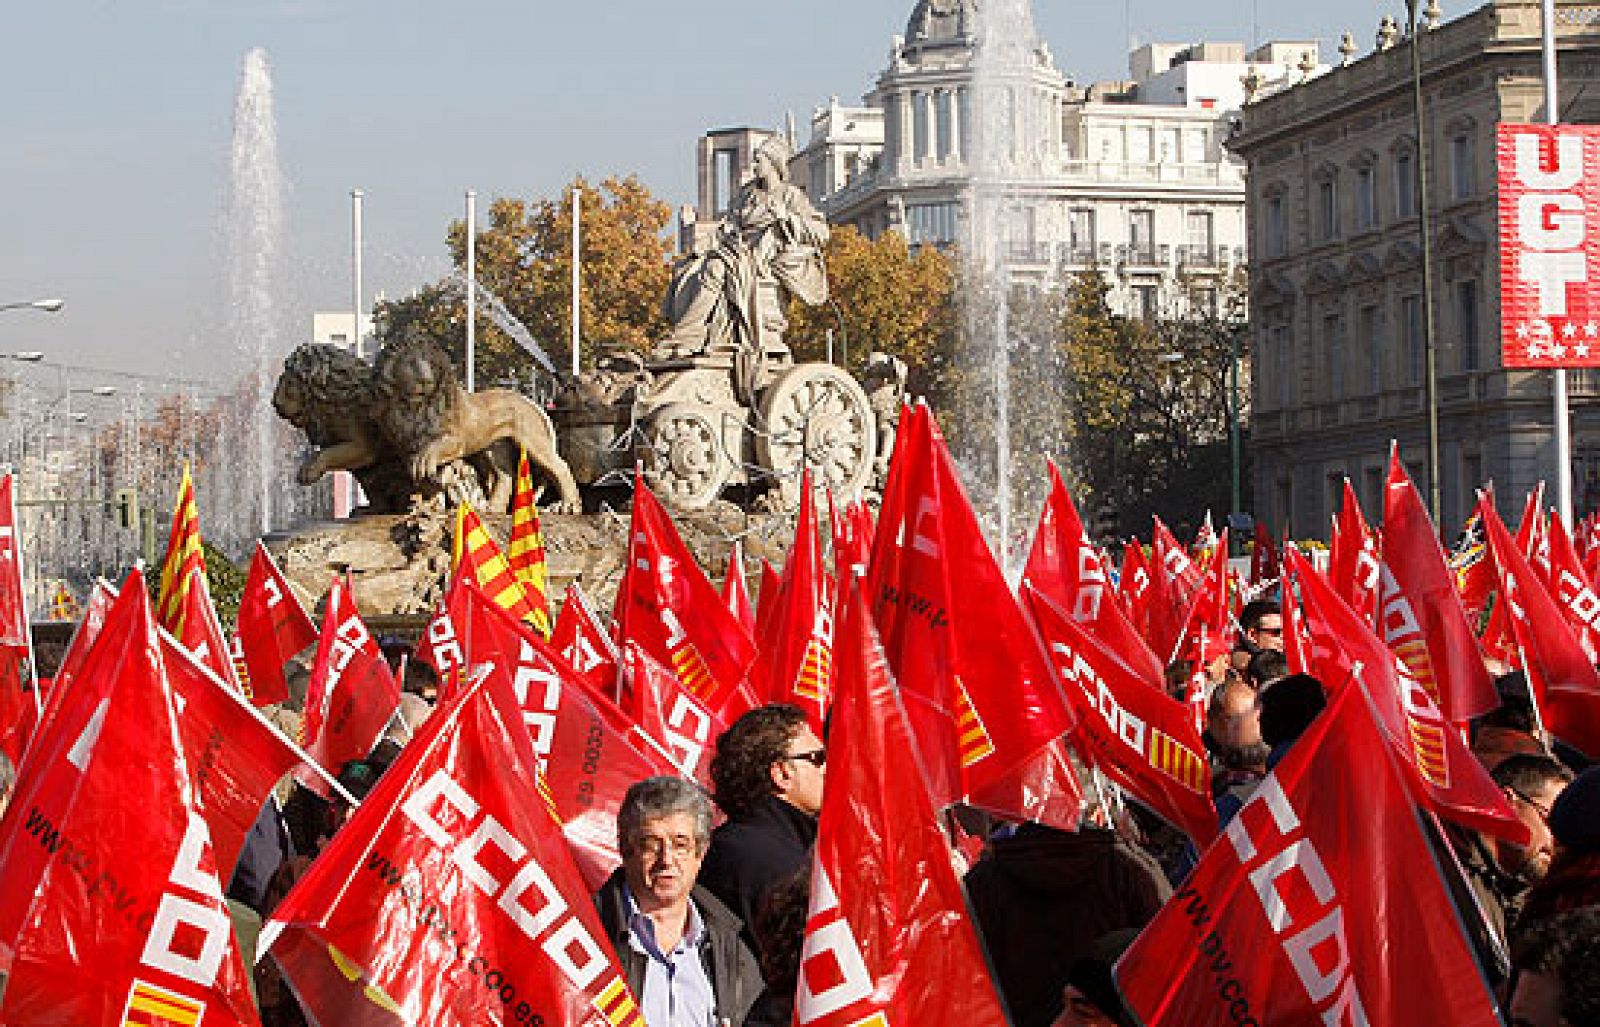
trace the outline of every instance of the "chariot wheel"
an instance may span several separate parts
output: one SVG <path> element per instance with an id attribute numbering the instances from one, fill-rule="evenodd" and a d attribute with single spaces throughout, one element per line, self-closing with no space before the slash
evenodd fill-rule
<path id="1" fill-rule="evenodd" d="M 858 382 L 846 372 L 832 364 L 812 363 L 797 365 L 781 373 L 761 396 L 759 409 L 761 430 L 756 437 L 756 454 L 759 464 L 777 477 L 786 508 L 798 502 L 802 468 L 809 467 L 815 483 L 845 497 L 857 494 L 871 483 L 876 443 L 876 421 L 867 396 Z"/>
<path id="2" fill-rule="evenodd" d="M 732 466 L 724 451 L 719 431 L 709 411 L 684 403 L 673 403 L 651 414 L 645 434 L 644 475 L 651 488 L 665 502 L 683 509 L 703 509 L 717 499 L 730 477 Z"/>

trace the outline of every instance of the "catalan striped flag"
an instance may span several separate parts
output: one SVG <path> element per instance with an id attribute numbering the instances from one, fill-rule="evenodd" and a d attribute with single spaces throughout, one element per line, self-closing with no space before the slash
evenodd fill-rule
<path id="1" fill-rule="evenodd" d="M 452 566 L 455 574 L 469 576 L 495 604 L 523 621 L 534 624 L 535 607 L 521 581 L 513 574 L 501 549 L 476 513 L 464 502 L 457 507 L 457 520 L 452 549 Z"/>
<path id="2" fill-rule="evenodd" d="M 955 692 L 955 725 L 958 737 L 958 752 L 961 766 L 964 771 L 994 753 L 995 749 L 994 743 L 976 709 L 965 686 L 958 676 L 953 681 Z"/>
<path id="3" fill-rule="evenodd" d="M 205 568 L 201 544 L 199 521 L 190 468 L 186 462 L 175 506 L 166 553 L 162 564 L 156 612 L 159 625 L 177 637 L 183 637 L 185 602 L 192 570 L 198 569 L 203 573 Z"/>
<path id="4" fill-rule="evenodd" d="M 159 1024 L 174 1027 L 194 1027 L 206 1011 L 204 1003 L 137 979 L 133 982 L 123 1015 L 123 1027 L 154 1027 Z"/>
<path id="5" fill-rule="evenodd" d="M 533 615 L 525 619 L 546 639 L 550 639 L 552 628 L 549 595 L 547 557 L 527 453 L 523 451 L 520 455 L 512 506 L 512 524 L 508 543 L 507 558 L 512 573 L 522 583 L 534 610 Z"/>

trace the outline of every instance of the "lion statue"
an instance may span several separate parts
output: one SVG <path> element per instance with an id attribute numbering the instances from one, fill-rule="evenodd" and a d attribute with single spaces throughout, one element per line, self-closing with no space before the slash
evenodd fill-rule
<path id="1" fill-rule="evenodd" d="M 409 334 L 383 347 L 372 367 L 332 346 L 314 344 L 301 345 L 287 360 L 273 402 L 280 415 L 303 430 L 318 450 L 301 466 L 299 481 L 310 484 L 332 469 L 354 470 L 376 509 L 404 511 L 412 495 L 452 494 L 457 499 L 478 494 L 490 509 L 506 509 L 513 489 L 518 450 L 526 451 L 531 464 L 554 483 L 560 498 L 548 508 L 556 513 L 581 512 L 581 497 L 569 467 L 557 452 L 554 429 L 546 413 L 522 394 L 504 388 L 468 393 L 461 388 L 444 351 L 424 337 Z M 366 482 L 370 476 L 383 492 L 382 504 Z M 405 491 L 395 504 L 393 480 Z"/>

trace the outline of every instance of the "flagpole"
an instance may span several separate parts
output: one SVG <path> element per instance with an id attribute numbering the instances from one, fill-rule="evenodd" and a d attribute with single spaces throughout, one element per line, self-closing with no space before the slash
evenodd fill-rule
<path id="1" fill-rule="evenodd" d="M 1557 470 L 1558 509 L 1564 525 L 1572 525 L 1572 487 L 1570 420 L 1567 371 L 1563 366 L 1553 370 L 1553 417 Z M 1554 0 L 1541 0 L 1544 101 L 1547 124 L 1553 126 L 1560 124 L 1554 6 Z"/>

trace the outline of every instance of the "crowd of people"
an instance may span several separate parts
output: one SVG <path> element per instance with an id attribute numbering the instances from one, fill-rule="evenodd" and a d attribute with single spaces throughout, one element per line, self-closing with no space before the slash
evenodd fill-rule
<path id="1" fill-rule="evenodd" d="M 826 779 L 828 749 L 799 708 L 775 703 L 748 711 L 716 740 L 711 793 L 684 777 L 653 777 L 632 786 L 617 818 L 617 845 L 623 864 L 593 897 L 602 925 L 649 1027 L 772 1027 L 793 1023 L 811 883 L 811 858 Z M 1195 866 L 1198 854 L 1184 835 L 1115 789 L 1097 788 L 1085 802 L 1077 831 L 1002 821 L 961 806 L 945 815 L 953 859 L 964 871 L 968 904 L 1009 1015 L 1018 1027 L 1132 1024 L 1113 981 L 1112 966 Z M 1525 846 L 1442 822 L 1433 837 L 1436 859 L 1482 968 L 1510 1023 L 1543 1027 L 1600 1025 L 1600 767 L 1589 768 L 1581 753 L 1543 740 L 1522 674 L 1500 676 L 1501 707 L 1472 725 L 1473 750 L 1531 834 Z M 1283 653 L 1284 618 L 1276 601 L 1258 600 L 1244 607 L 1234 652 L 1214 667 L 1204 735 L 1219 821 L 1226 825 L 1327 703 L 1323 684 L 1308 675 L 1290 675 Z M 263 810 L 227 889 L 235 925 L 248 958 L 264 919 L 350 815 L 349 803 L 295 786 Z M 365 796 L 431 711 L 432 676 L 413 662 L 401 709 L 371 756 L 343 766 L 338 781 L 356 799 Z M 263 958 L 254 981 L 264 1024 L 305 1023 L 292 993 Z M 1170 680 L 1180 696 L 1190 668 L 1174 667 Z"/>

